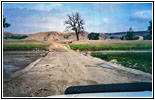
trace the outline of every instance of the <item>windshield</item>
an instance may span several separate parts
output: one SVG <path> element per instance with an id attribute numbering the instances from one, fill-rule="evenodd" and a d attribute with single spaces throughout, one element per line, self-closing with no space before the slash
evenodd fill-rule
<path id="1" fill-rule="evenodd" d="M 98 86 L 91 88 L 92 87 L 87 88 L 88 93 L 93 90 L 96 93 L 95 89 L 105 90 L 100 92 L 126 92 L 123 88 L 124 84 L 133 83 L 130 87 L 131 90 L 127 92 L 142 91 L 140 88 L 136 88 L 136 83 L 149 84 L 141 86 L 144 89 L 151 91 L 152 89 L 152 3 L 150 2 L 140 3 L 133 3 L 126 2 L 122 3 L 118 2 L 110 3 L 103 2 L 99 3 L 95 2 L 76 3 L 62 2 L 54 2 L 43 3 L 34 2 L 24 3 L 20 2 L 16 3 L 3 2 L 3 55 L 3 97 L 44 97 L 51 96 L 68 95 L 64 93 L 69 87 L 80 86 Z M 76 93 L 83 93 L 80 87 Z M 110 90 L 114 88 L 114 91 Z M 109 87 L 104 87 L 108 85 Z"/>

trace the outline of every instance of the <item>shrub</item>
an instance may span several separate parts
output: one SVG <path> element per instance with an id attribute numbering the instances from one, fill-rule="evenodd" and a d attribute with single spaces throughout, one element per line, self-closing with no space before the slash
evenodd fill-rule
<path id="1" fill-rule="evenodd" d="M 89 40 L 98 40 L 99 38 L 99 33 L 90 32 L 92 33 L 88 34 L 88 36 L 87 36 Z"/>
<path id="2" fill-rule="evenodd" d="M 23 39 L 29 36 L 25 35 L 20 36 L 14 35 L 10 35 L 12 36 L 5 36 L 2 38 L 7 39 Z"/>
<path id="3" fill-rule="evenodd" d="M 120 39 L 123 40 L 124 38 L 124 36 L 121 36 Z"/>
<path id="4" fill-rule="evenodd" d="M 125 39 L 128 40 L 138 40 L 140 38 L 138 36 L 134 35 L 134 31 L 133 33 L 132 28 L 129 28 L 129 30 L 125 36 Z M 122 37 L 122 39 L 123 39 L 123 38 Z"/>
<path id="5" fill-rule="evenodd" d="M 18 36 L 12 35 L 10 38 L 11 39 L 23 39 L 29 36 L 26 35 L 20 36 Z"/>
<path id="6" fill-rule="evenodd" d="M 152 40 L 152 35 L 150 34 L 145 35 L 147 36 L 143 36 L 143 39 L 146 40 Z"/>
<path id="7" fill-rule="evenodd" d="M 134 37 L 133 40 L 138 40 L 139 39 L 138 35 L 137 37 Z"/>
<path id="8" fill-rule="evenodd" d="M 114 39 L 114 36 L 111 36 L 110 39 Z"/>

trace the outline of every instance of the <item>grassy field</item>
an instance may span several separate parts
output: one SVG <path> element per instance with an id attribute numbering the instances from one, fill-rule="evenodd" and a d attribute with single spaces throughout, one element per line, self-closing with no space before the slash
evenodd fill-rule
<path id="1" fill-rule="evenodd" d="M 38 49 L 41 50 L 45 50 L 50 44 L 51 43 L 41 41 L 31 40 L 4 40 L 3 43 L 3 50 L 7 51 L 12 50 L 34 50 Z"/>
<path id="2" fill-rule="evenodd" d="M 100 52 L 93 52 L 92 51 L 91 56 L 103 59 L 104 60 L 109 61 L 115 59 L 117 60 L 118 64 L 120 64 L 126 67 L 132 68 L 146 72 L 151 73 L 152 73 L 152 53 L 108 53 L 104 54 Z"/>
<path id="3" fill-rule="evenodd" d="M 129 41 L 125 40 L 117 40 L 107 39 L 105 40 L 87 40 L 73 41 L 72 44 L 83 44 L 98 45 L 109 45 L 107 46 L 112 45 L 128 45 L 132 46 L 139 45 L 143 45 L 147 46 L 150 45 L 151 46 L 152 45 L 152 41 L 150 40 L 133 40 Z"/>
<path id="4" fill-rule="evenodd" d="M 89 50 L 90 51 L 105 50 L 151 50 L 152 48 L 152 41 L 143 40 L 139 41 L 127 41 L 113 40 L 115 41 L 109 40 L 109 42 L 105 40 L 106 41 L 102 40 L 104 41 L 98 41 L 100 42 L 94 41 L 95 42 L 90 41 L 91 42 L 93 43 L 91 44 L 90 45 L 89 41 L 85 42 L 79 42 L 79 45 L 78 43 L 74 44 L 71 44 L 70 47 L 71 49 L 76 50 L 85 51 Z"/>
<path id="5" fill-rule="evenodd" d="M 71 46 L 70 44 L 70 48 L 74 50 L 87 51 L 87 50 L 90 51 L 105 50 L 151 50 L 152 48 L 152 46 L 130 46 L 126 45 L 125 47 L 125 45 L 123 46 L 118 45 L 120 46 L 114 46 L 116 45 L 112 46 L 100 45 L 96 45 L 82 44 L 76 45 L 72 44 Z"/>

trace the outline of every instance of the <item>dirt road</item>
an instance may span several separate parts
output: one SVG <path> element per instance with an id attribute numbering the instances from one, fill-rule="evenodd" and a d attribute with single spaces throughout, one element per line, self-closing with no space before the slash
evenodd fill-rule
<path id="1" fill-rule="evenodd" d="M 86 56 L 74 51 L 67 48 L 68 47 L 63 45 L 57 44 L 52 44 L 54 45 L 50 47 L 50 52 L 44 57 L 43 57 L 32 63 L 24 69 L 17 72 L 12 76 L 15 79 L 9 83 L 13 88 L 10 88 L 11 93 L 12 91 L 12 96 L 47 96 L 63 94 L 66 88 L 70 86 L 84 85 L 101 84 L 121 83 L 138 82 L 146 82 L 151 81 L 151 75 L 141 73 L 137 73 L 125 69 L 121 69 L 116 67 L 110 68 L 104 68 L 99 65 L 103 63 L 108 63 L 104 61 L 99 59 L 88 56 Z"/>

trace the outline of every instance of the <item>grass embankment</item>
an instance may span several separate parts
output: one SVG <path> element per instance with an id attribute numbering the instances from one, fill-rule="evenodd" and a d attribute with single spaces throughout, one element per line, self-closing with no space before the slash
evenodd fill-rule
<path id="1" fill-rule="evenodd" d="M 89 51 L 106 50 L 151 50 L 152 48 L 152 43 L 151 39 L 150 41 L 145 40 L 137 41 L 126 41 L 114 40 L 116 41 L 108 40 L 102 40 L 104 41 L 99 41 L 99 44 L 96 40 L 95 42 L 91 41 L 89 42 L 88 40 L 85 44 L 85 42 L 78 42 L 83 44 L 72 44 L 71 43 L 70 48 L 74 50 L 86 51 L 90 50 Z"/>
<path id="2" fill-rule="evenodd" d="M 69 46 L 71 47 L 70 48 L 74 50 L 86 51 L 90 51 L 105 50 L 151 50 L 152 48 L 152 46 L 125 46 L 117 45 L 119 46 L 113 45 L 114 46 L 100 45 L 96 45 L 82 44 L 77 45 L 73 44 Z"/>
<path id="3" fill-rule="evenodd" d="M 120 64 L 126 67 L 127 67 L 139 70 L 150 73 L 152 73 L 152 53 L 108 53 L 104 54 L 100 52 L 93 52 L 92 51 L 91 56 L 103 59 L 104 60 L 109 61 L 115 59 L 117 60 L 118 64 Z"/>
<path id="4" fill-rule="evenodd" d="M 9 51 L 14 50 L 37 50 L 35 49 L 39 50 L 37 49 L 42 50 L 46 50 L 47 48 L 50 44 L 51 43 L 41 41 L 31 40 L 4 40 L 3 43 L 3 50 L 7 50 L 7 51 L 11 50 Z"/>

